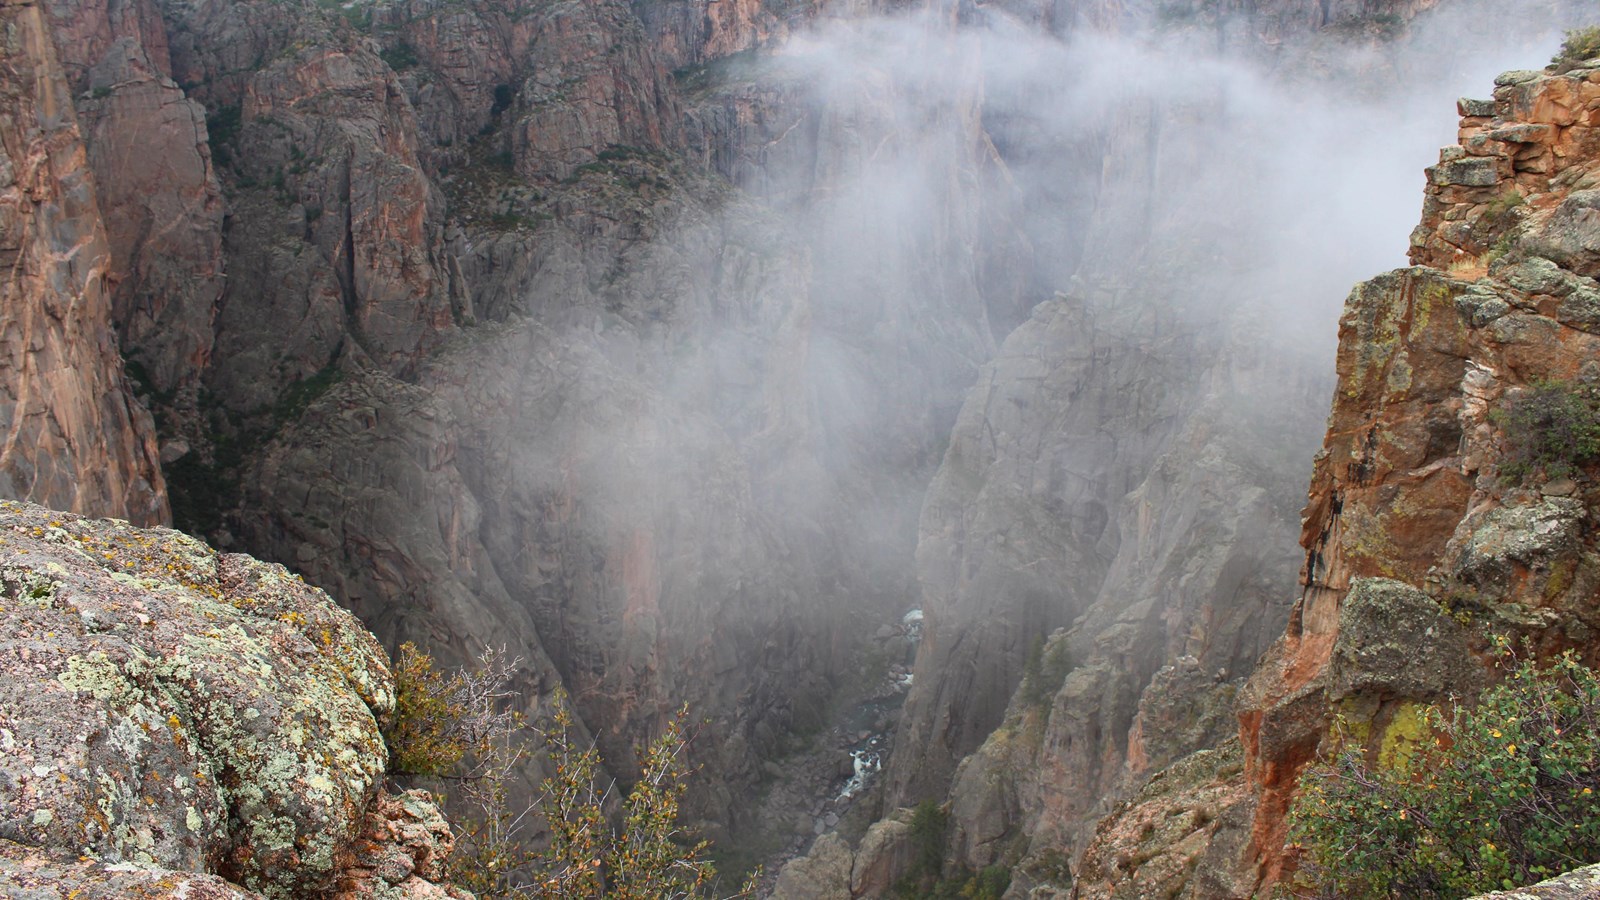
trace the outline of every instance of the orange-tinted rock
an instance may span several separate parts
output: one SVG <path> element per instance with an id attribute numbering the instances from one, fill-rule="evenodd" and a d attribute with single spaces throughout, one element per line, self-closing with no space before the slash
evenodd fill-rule
<path id="1" fill-rule="evenodd" d="M 652 0 L 633 4 L 650 36 L 659 57 L 669 69 L 677 69 L 732 55 L 783 38 L 793 24 L 803 21 L 815 12 L 815 7 L 826 7 L 826 0 L 804 0 L 800 3 L 778 2 L 771 0 Z"/>
<path id="2" fill-rule="evenodd" d="M 113 314 L 125 354 L 138 363 L 154 392 L 193 391 L 210 360 L 216 307 L 223 288 L 223 198 L 212 170 L 203 109 L 156 69 L 147 49 L 121 39 L 87 73 L 81 111 L 111 252 L 108 280 L 112 288 Z"/>
<path id="3" fill-rule="evenodd" d="M 1464 100 L 1462 137 L 1430 172 L 1423 221 L 1413 235 L 1412 260 L 1423 266 L 1382 275 L 1354 289 L 1341 320 L 1338 383 L 1323 452 L 1317 458 L 1301 541 L 1306 553 L 1300 596 L 1286 633 L 1253 676 L 1241 702 L 1241 731 L 1256 810 L 1246 862 L 1259 888 L 1280 880 L 1295 864 L 1284 848 L 1287 812 L 1300 771 L 1321 751 L 1335 706 L 1369 724 L 1374 747 L 1400 703 L 1471 694 L 1482 681 L 1486 633 L 1525 635 L 1538 655 L 1573 646 L 1592 659 L 1600 654 L 1595 634 L 1596 536 L 1588 523 L 1593 491 L 1540 472 L 1511 473 L 1505 422 L 1493 413 L 1536 382 L 1600 381 L 1600 349 L 1589 313 L 1600 269 L 1589 192 L 1572 190 L 1600 165 L 1600 140 L 1582 113 L 1600 102 L 1600 73 L 1580 69 L 1564 76 L 1512 72 L 1500 77 L 1493 104 Z"/>
<path id="4" fill-rule="evenodd" d="M 38 6 L 9 3 L 0 8 L 5 30 L 0 55 L 0 116 L 13 125 L 0 132 L 0 269 L 10 273 L 0 284 L 0 422 L 6 435 L 0 447 L 0 496 L 26 498 L 85 513 L 114 515 L 152 524 L 166 519 L 167 505 L 150 415 L 133 400 L 112 327 L 110 298 L 106 280 L 111 261 L 93 181 L 71 100 L 57 62 L 44 12 Z"/>

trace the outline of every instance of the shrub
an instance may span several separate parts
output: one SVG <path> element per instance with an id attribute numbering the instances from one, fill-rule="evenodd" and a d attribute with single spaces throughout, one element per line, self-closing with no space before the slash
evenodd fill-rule
<path id="1" fill-rule="evenodd" d="M 717 875 L 705 841 L 688 842 L 677 822 L 680 802 L 686 788 L 684 762 L 686 707 L 679 709 L 658 738 L 640 750 L 641 776 L 623 802 L 620 822 L 612 826 L 605 807 L 616 785 L 600 787 L 600 757 L 592 742 L 582 743 L 563 694 L 554 695 L 550 727 L 539 731 L 554 774 L 543 782 L 538 804 L 518 810 L 508 804 L 507 786 L 529 754 L 516 736 L 524 723 L 519 715 L 498 709 L 512 694 L 508 686 L 518 662 L 487 650 L 475 670 L 443 675 L 428 656 L 409 643 L 402 645 L 394 663 L 398 704 L 385 732 L 391 754 L 391 770 L 445 778 L 459 790 L 457 807 L 469 810 L 459 824 L 457 848 L 446 865 L 452 881 L 483 898 L 613 898 L 617 900 L 662 900 L 708 896 Z M 530 848 L 527 831 L 538 812 L 550 830 L 549 845 L 541 852 Z M 757 872 L 734 897 L 752 894 Z"/>
<path id="2" fill-rule="evenodd" d="M 917 875 L 938 875 L 942 868 L 944 846 L 948 824 L 948 813 L 934 800 L 924 800 L 914 809 L 910 825 L 910 835 L 915 854 L 913 873 Z"/>
<path id="3" fill-rule="evenodd" d="M 1308 767 L 1290 813 L 1290 837 L 1302 851 L 1301 894 L 1325 897 L 1461 897 L 1531 883 L 1600 859 L 1600 678 L 1569 653 L 1541 669 L 1528 661 L 1512 667 L 1505 682 L 1485 692 L 1474 708 L 1428 709 L 1422 736 L 1413 753 L 1371 767 L 1358 745 L 1348 745 L 1331 760 Z"/>
<path id="4" fill-rule="evenodd" d="M 380 51 L 379 55 L 383 62 L 388 65 L 390 69 L 397 73 L 414 68 L 420 64 L 420 60 L 413 46 L 409 42 L 401 41 L 390 47 L 386 47 Z"/>
<path id="5" fill-rule="evenodd" d="M 1034 644 L 1025 662 L 1020 691 L 1025 705 L 1036 710 L 1047 709 L 1055 694 L 1060 690 L 1072 668 L 1069 652 L 1065 640 L 1048 642 L 1041 636 Z"/>
<path id="6" fill-rule="evenodd" d="M 517 661 L 508 661 L 503 653 L 488 649 L 479 659 L 476 671 L 459 671 L 447 677 L 436 668 L 433 658 L 409 642 L 402 644 L 395 657 L 396 709 L 384 728 L 384 736 L 389 749 L 391 771 L 400 774 L 438 776 L 455 774 L 470 753 L 478 766 L 498 755 L 500 744 L 521 725 L 520 716 L 499 709 L 502 701 L 512 696 L 508 686 Z"/>
<path id="7" fill-rule="evenodd" d="M 232 143 L 242 129 L 242 109 L 237 105 L 218 107 L 207 112 L 207 137 L 213 160 L 217 166 L 227 166 L 232 160 Z"/>
<path id="8" fill-rule="evenodd" d="M 1593 388 L 1555 381 L 1542 381 L 1512 395 L 1493 419 L 1505 433 L 1509 452 L 1500 467 L 1502 477 L 1515 481 L 1541 471 L 1550 479 L 1575 475 L 1580 466 L 1600 456 L 1600 397 Z"/>
<path id="9" fill-rule="evenodd" d="M 1566 31 L 1564 40 L 1558 52 L 1552 59 L 1551 64 L 1559 75 L 1596 56 L 1600 56 L 1600 26 L 1590 26 L 1583 28 L 1577 28 Z"/>

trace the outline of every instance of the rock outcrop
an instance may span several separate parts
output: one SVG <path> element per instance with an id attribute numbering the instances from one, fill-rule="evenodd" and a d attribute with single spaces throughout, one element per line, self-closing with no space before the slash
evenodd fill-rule
<path id="1" fill-rule="evenodd" d="M 1073 265 L 1081 302 L 1045 304 L 1007 342 L 966 405 L 924 510 L 918 560 L 928 625 L 888 778 L 890 804 L 949 796 L 951 860 L 974 869 L 1001 863 L 1024 875 L 1089 847 L 1103 888 L 1138 897 L 1173 889 L 1187 896 L 1230 896 L 1255 889 L 1232 862 L 1250 838 L 1254 797 L 1239 766 L 1199 779 L 1217 798 L 1215 827 L 1188 829 L 1133 850 L 1118 829 L 1151 810 L 1135 800 L 1098 836 L 1093 823 L 1162 768 L 1237 732 L 1232 708 L 1247 675 L 1288 617 L 1297 518 L 1289 505 L 1312 447 L 1295 448 L 1286 433 L 1314 434 L 1327 383 L 1313 367 L 1314 345 L 1288 352 L 1268 297 L 1292 287 L 1257 282 L 1230 270 L 1230 250 L 1199 236 L 1229 232 L 1246 247 L 1271 240 L 1241 238 L 1237 219 L 1198 222 L 1259 186 L 1202 177 L 1207 129 L 1194 126 L 1180 102 L 1126 107 L 1107 127 L 1098 206 Z M 1197 32 L 1254 22 L 1254 38 L 1276 43 L 1267 17 L 1279 14 L 1298 44 L 1275 61 L 1329 56 L 1312 31 L 1327 28 L 1325 44 L 1378 34 L 1381 18 L 1396 27 L 1431 3 L 1319 12 L 1262 4 L 1233 17 L 1166 24 Z M 1376 635 L 1436 625 L 1417 608 L 1373 605 L 1357 628 Z M 1447 622 L 1434 628 L 1444 650 L 1426 658 L 1428 683 L 1472 687 L 1475 678 L 1456 661 Z M 1353 695 L 1369 689 L 1386 662 L 1352 635 L 1343 689 Z M 1059 626 L 1043 653 L 1058 652 L 1071 672 L 1040 689 L 1024 675 L 1029 650 Z M 1142 875 L 1138 863 L 1172 852 Z M 1213 831 L 1229 849 L 1212 853 Z M 1025 156 L 1026 141 L 1004 149 Z"/>
<path id="2" fill-rule="evenodd" d="M 1508 433 L 1503 411 L 1537 383 L 1587 384 L 1596 379 L 1600 336 L 1586 313 L 1600 273 L 1588 258 L 1586 181 L 1600 161 L 1600 71 L 1580 66 L 1564 74 L 1515 72 L 1500 76 L 1493 101 L 1462 100 L 1461 144 L 1445 149 L 1429 174 L 1423 221 L 1412 237 L 1414 268 L 1390 273 L 1356 287 L 1341 319 L 1338 384 L 1324 450 L 1318 457 L 1301 539 L 1306 551 L 1302 593 L 1285 636 L 1255 674 L 1241 709 L 1248 778 L 1258 798 L 1250 851 L 1261 883 L 1277 881 L 1294 861 L 1283 852 L 1284 817 L 1299 771 L 1319 750 L 1333 711 L 1368 723 L 1376 747 L 1408 706 L 1471 690 L 1484 676 L 1487 632 L 1527 637 L 1539 655 L 1573 647 L 1593 661 L 1600 652 L 1592 637 L 1600 615 L 1593 602 L 1597 560 L 1590 483 L 1514 468 L 1510 447 L 1527 436 Z"/>
<path id="3" fill-rule="evenodd" d="M 644 0 L 633 4 L 635 11 L 651 37 L 657 55 L 669 69 L 676 70 L 707 63 L 781 41 L 793 27 L 805 22 L 829 4 L 824 0 L 695 0 L 685 3 L 668 0 Z"/>
<path id="4" fill-rule="evenodd" d="M 91 171 L 68 88 L 57 60 L 45 11 L 32 3 L 7 3 L 0 7 L 0 71 L 0 114 L 9 125 L 0 132 L 0 269 L 5 272 L 0 292 L 0 425 L 5 429 L 0 451 L 0 495 L 29 498 L 76 511 L 120 516 L 151 525 L 167 517 L 167 503 L 150 414 L 133 400 L 112 327 L 112 302 L 106 279 L 112 263 Z"/>
<path id="5" fill-rule="evenodd" d="M 717 196 L 703 179 L 644 160 L 585 175 L 555 196 L 575 211 L 535 234 L 483 235 L 461 270 L 496 274 L 474 304 L 504 321 L 468 330 L 430 358 L 409 383 L 376 372 L 347 376 L 264 450 L 234 524 L 243 540 L 314 575 L 389 639 L 427 642 L 445 662 L 465 662 L 490 635 L 526 661 L 527 703 L 564 684 L 621 776 L 631 774 L 633 747 L 684 701 L 715 722 L 690 751 L 718 775 L 719 786 L 695 795 L 690 806 L 714 823 L 726 822 L 785 732 L 814 715 L 836 661 L 830 640 L 829 594 L 809 572 L 812 547 L 796 546 L 769 504 L 794 496 L 782 465 L 794 465 L 808 410 L 777 387 L 796 378 L 805 335 L 804 270 L 786 231 L 743 200 Z M 626 184 L 634 170 L 671 184 L 671 190 Z M 680 277 L 682 270 L 725 273 L 705 281 Z M 660 228 L 660 234 L 642 238 L 634 228 Z"/>
<path id="6" fill-rule="evenodd" d="M 0 739 L 4 745 L 0 798 L 1 882 L 18 888 L 55 879 L 102 897 L 143 886 L 153 896 L 311 896 L 377 877 L 404 889 L 408 879 L 435 878 L 453 839 L 424 794 L 384 795 L 387 754 L 377 721 L 393 710 L 394 690 L 384 651 L 348 612 L 283 568 L 236 554 L 220 554 L 182 533 L 75 516 L 6 500 L 0 508 L 0 601 L 9 628 L 0 650 Z"/>
<path id="7" fill-rule="evenodd" d="M 933 4 L 891 64 L 874 64 L 872 41 L 774 58 L 759 51 L 805 22 L 910 6 L 881 2 L 412 0 L 376 7 L 254 1 L 50 0 L 47 12 L 11 3 L 1 104 L 26 126 L 0 133 L 0 262 L 11 263 L 3 360 L 17 372 L 0 492 L 153 522 L 166 515 L 149 416 L 130 398 L 117 340 L 158 419 L 183 524 L 309 573 L 391 644 L 415 639 L 452 664 L 502 641 L 526 664 L 517 681 L 529 705 L 563 685 L 619 775 L 629 775 L 633 747 L 683 701 L 712 720 L 690 750 L 716 777 L 689 802 L 715 835 L 738 834 L 740 808 L 787 734 L 813 725 L 843 660 L 913 602 L 911 552 L 929 479 L 917 566 L 929 627 L 888 786 L 892 804 L 952 794 L 952 852 L 973 867 L 1076 850 L 1108 799 L 1136 791 L 1148 774 L 1223 737 L 1241 676 L 1288 617 L 1299 457 L 1286 431 L 1315 434 L 1326 383 L 1294 346 L 1277 346 L 1216 246 L 1254 246 L 1228 215 L 1235 198 L 1189 184 L 1204 152 L 1181 126 L 1214 111 L 1131 102 L 1071 139 L 977 76 L 988 62 L 960 31 L 990 15 L 1046 31 L 1168 29 L 1258 58 L 1290 58 L 1281 41 L 1323 31 L 1371 37 L 1433 5 L 1429 0 L 1258 0 L 1160 5 L 1102 2 Z M 1550 122 L 1472 120 L 1465 149 L 1434 172 L 1440 226 L 1417 240 L 1428 265 L 1454 264 L 1495 248 L 1499 235 L 1469 222 L 1529 213 L 1476 207 L 1504 179 L 1551 177 L 1583 146 L 1584 88 L 1525 100 Z M 1477 510 L 1473 533 L 1350 576 L 1447 557 L 1475 591 L 1520 598 L 1526 565 L 1567 572 L 1582 530 L 1572 493 Z M 1541 328 L 1600 321 L 1586 278 L 1597 264 L 1582 196 L 1540 224 L 1540 258 L 1497 260 L 1501 282 L 1549 287 L 1524 309 L 1506 296 L 1461 300 L 1505 348 L 1537 345 Z M 856 896 L 890 884 L 905 864 L 902 841 L 879 824 L 883 852 L 825 846 L 830 877 Z M 1440 529 L 1474 486 L 1433 469 L 1407 529 Z M 1358 698 L 1375 691 L 1392 652 L 1367 652 L 1351 637 L 1337 690 Z M 1416 595 L 1374 582 L 1371 632 L 1425 619 Z M 431 875 L 424 851 L 361 853 L 365 872 L 392 885 Z M 1453 281 L 1417 269 L 1359 301 L 1373 308 Z M 1430 416 L 1421 467 L 1438 463 L 1460 424 Z M 1373 312 L 1376 331 L 1419 328 L 1430 348 L 1461 338 L 1441 321 L 1392 323 Z M 1494 380 L 1570 369 L 1505 350 Z M 433 825 L 362 788 L 360 807 L 398 810 L 394 833 L 425 834 Z M 1064 669 L 1020 696 L 1034 648 Z M 895 68 L 919 54 L 948 61 L 949 73 Z M 1536 547 L 1508 538 L 1530 523 L 1550 530 Z M 1417 406 L 1449 393 L 1421 374 Z M 27 849 L 27 867 L 68 865 Z M 1069 283 L 1076 299 L 1036 301 Z M 1272 756 L 1246 737 L 1246 760 Z"/>
<path id="8" fill-rule="evenodd" d="M 1098 824 L 1094 835 L 1074 873 L 1074 892 L 1033 890 L 1025 895 L 1040 900 L 1069 896 L 1086 900 L 1133 900 L 1150 897 L 1250 897 L 1248 887 L 1238 883 L 1235 860 L 1249 837 L 1248 790 L 1239 776 L 1244 765 L 1238 741 L 1230 739 L 1214 749 L 1198 751 L 1151 777 L 1138 791 Z"/>
<path id="9" fill-rule="evenodd" d="M 918 851 L 909 815 L 902 813 L 873 824 L 860 841 L 860 846 L 854 850 L 836 833 L 829 833 L 818 839 L 809 854 L 783 869 L 770 895 L 771 900 L 849 900 L 856 897 L 890 897 L 896 880 L 910 867 Z"/>

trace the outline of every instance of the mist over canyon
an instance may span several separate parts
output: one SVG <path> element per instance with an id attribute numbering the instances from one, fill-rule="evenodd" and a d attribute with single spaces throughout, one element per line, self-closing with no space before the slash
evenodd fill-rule
<path id="1" fill-rule="evenodd" d="M 1348 386 L 1351 285 L 1407 261 L 1462 275 L 1439 241 L 1476 229 L 1494 190 L 1577 163 L 1588 146 L 1575 137 L 1535 165 L 1518 149 L 1485 183 L 1422 172 L 1478 118 L 1544 124 L 1548 99 L 1477 101 L 1506 69 L 1537 69 L 1593 10 L 1581 2 L 1462 0 L 468 0 L 0 0 L 0 422 L 0 495 L 79 514 L 176 527 L 225 550 L 283 564 L 354 614 L 390 655 L 409 640 L 454 667 L 497 647 L 519 661 L 512 705 L 538 724 L 562 691 L 611 776 L 638 778 L 638 750 L 686 703 L 694 718 L 687 817 L 739 867 L 765 862 L 764 892 L 787 898 L 883 897 L 912 867 L 911 809 L 932 800 L 947 818 L 941 858 L 972 871 L 1004 867 L 1011 897 L 1151 896 L 1095 842 L 1164 768 L 1255 773 L 1271 753 L 1240 747 L 1241 725 L 1290 691 L 1251 679 L 1262 659 L 1282 659 L 1318 570 L 1310 532 Z M 1177 897 L 1248 897 L 1280 876 L 1282 797 L 1224 776 Z M 1420 585 L 1429 566 L 1400 551 L 1334 581 L 1381 575 Z M 527 806 L 549 767 L 538 754 L 518 773 L 511 801 Z M 6 812 L 0 840 L 53 847 L 29 821 Z M 1080 877 L 1076 888 L 1041 874 L 1058 858 Z M 188 849 L 167 868 L 212 872 Z"/>

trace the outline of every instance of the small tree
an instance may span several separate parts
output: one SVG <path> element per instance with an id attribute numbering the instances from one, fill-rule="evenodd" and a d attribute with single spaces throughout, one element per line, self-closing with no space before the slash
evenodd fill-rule
<path id="1" fill-rule="evenodd" d="M 517 809 L 509 805 L 507 786 L 529 754 L 517 736 L 525 723 L 520 715 L 500 709 L 514 694 L 508 687 L 518 662 L 497 651 L 486 651 L 475 670 L 443 675 L 428 655 L 405 643 L 396 657 L 397 706 L 385 730 L 393 772 L 444 778 L 458 788 L 459 806 L 470 810 L 459 825 L 457 849 L 447 864 L 452 881 L 484 898 L 614 898 L 618 900 L 669 900 L 708 896 L 716 876 L 706 841 L 688 842 L 678 824 L 679 805 L 686 789 L 684 760 L 686 707 L 680 708 L 659 737 L 640 750 L 641 776 L 623 802 L 621 821 L 614 827 L 605 812 L 614 784 L 600 788 L 600 755 L 592 742 L 581 742 L 564 694 L 553 695 L 550 726 L 538 732 L 552 768 L 535 806 Z M 541 852 L 531 849 L 529 828 L 538 811 L 550 829 L 548 846 Z M 759 871 L 733 897 L 752 894 Z"/>
<path id="2" fill-rule="evenodd" d="M 1351 742 L 1332 759 L 1307 768 L 1290 815 L 1290 839 L 1304 852 L 1300 894 L 1323 897 L 1462 897 L 1531 883 L 1600 860 L 1600 678 L 1569 653 L 1540 668 L 1527 661 L 1513 667 L 1504 682 L 1488 690 L 1473 708 L 1428 709 L 1422 738 L 1413 755 L 1370 766 L 1357 742 Z"/>

